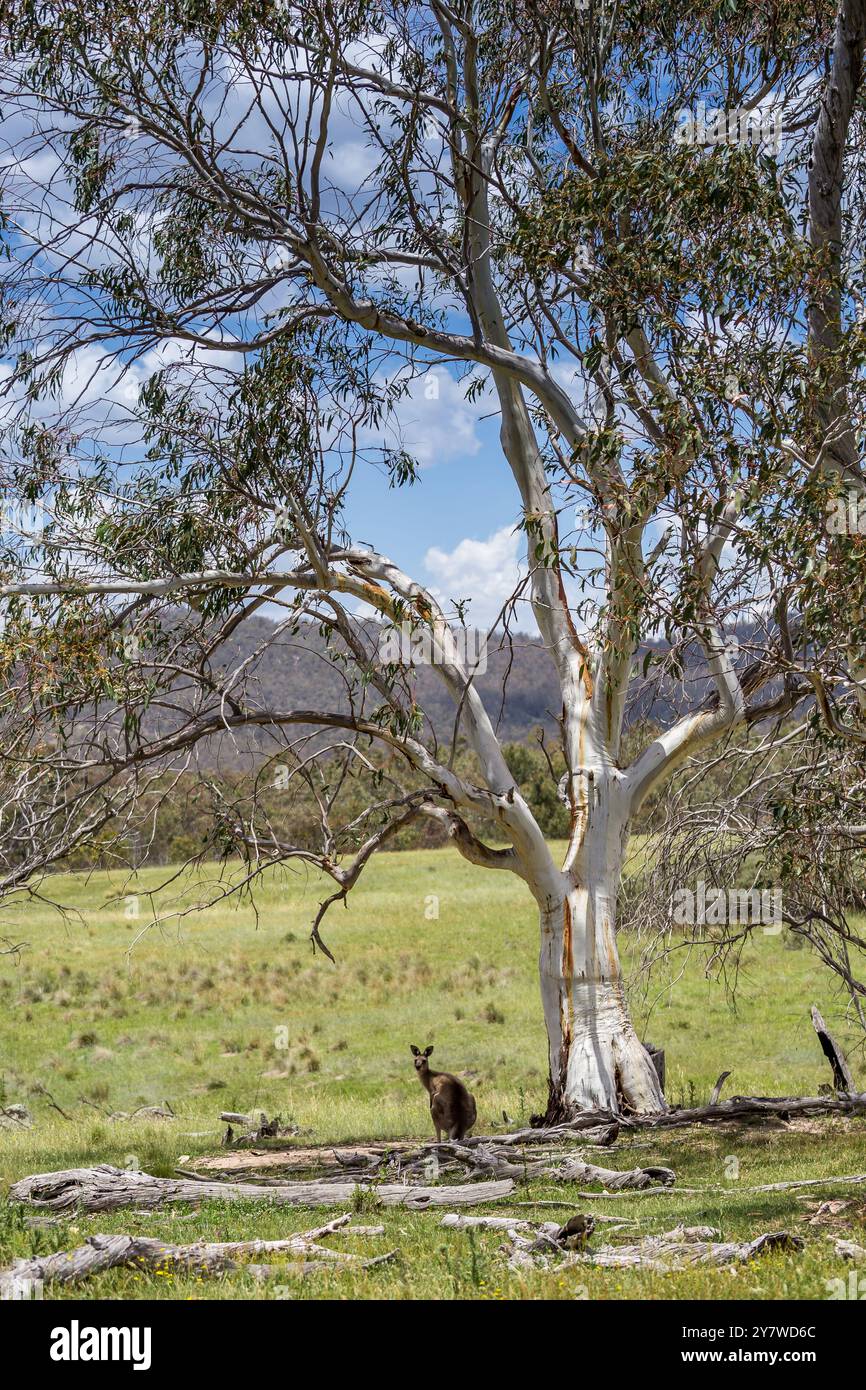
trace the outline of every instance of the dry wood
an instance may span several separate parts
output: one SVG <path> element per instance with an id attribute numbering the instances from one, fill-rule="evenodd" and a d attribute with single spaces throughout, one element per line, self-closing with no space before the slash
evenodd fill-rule
<path id="1" fill-rule="evenodd" d="M 31 1127 L 33 1122 L 31 1112 L 22 1104 L 16 1103 L 0 1108 L 0 1129 L 5 1128 L 14 1130 Z"/>
<path id="2" fill-rule="evenodd" d="M 211 1276 L 228 1272 L 248 1272 L 258 1277 L 296 1273 L 305 1274 L 317 1268 L 350 1267 L 366 1269 L 395 1257 L 396 1250 L 371 1259 L 346 1252 L 333 1250 L 319 1244 L 320 1239 L 339 1233 L 379 1234 L 383 1228 L 351 1228 L 347 1224 L 352 1217 L 346 1214 L 325 1225 L 281 1240 L 257 1240 L 213 1243 L 201 1241 L 184 1246 L 136 1235 L 95 1235 L 74 1249 L 28 1260 L 22 1259 L 0 1273 L 0 1298 L 9 1297 L 22 1282 L 59 1283 L 78 1282 L 109 1269 L 122 1268 L 174 1270 Z M 241 1263 L 240 1256 L 278 1253 L 304 1256 L 300 1264 L 266 1265 Z"/>
<path id="3" fill-rule="evenodd" d="M 596 1145 L 612 1145 L 621 1136 L 637 1128 L 672 1127 L 702 1123 L 825 1114 L 845 1116 L 866 1114 L 866 1093 L 849 1092 L 832 1097 L 761 1097 L 735 1096 L 724 1102 L 719 1101 L 722 1084 L 732 1072 L 726 1071 L 719 1076 L 707 1106 L 675 1110 L 655 1116 L 614 1116 L 600 1110 L 587 1111 L 562 1124 L 526 1128 L 502 1134 L 471 1136 L 461 1141 L 461 1150 L 561 1145 L 570 1140 Z M 397 1161 L 401 1172 L 428 1165 L 438 1146 L 407 1141 L 363 1143 L 348 1149 L 314 1146 L 270 1145 L 265 1149 L 195 1160 L 195 1169 L 227 1174 L 273 1167 L 307 1171 L 345 1169 L 345 1176 L 368 1176 Z M 224 1113 L 221 1118 L 247 1121 L 250 1117 Z M 448 1147 L 443 1145 L 439 1153 L 440 1170 Z M 515 1168 L 525 1173 L 525 1165 L 515 1162 Z"/>
<path id="4" fill-rule="evenodd" d="M 762 1193 L 783 1191 L 806 1187 L 842 1184 L 850 1184 L 854 1185 L 866 1182 L 866 1174 L 831 1176 L 812 1179 L 786 1181 L 756 1186 L 738 1190 L 756 1193 Z"/>
<path id="5" fill-rule="evenodd" d="M 554 1169 L 548 1170 L 550 1176 L 566 1181 L 600 1183 L 607 1191 L 632 1190 L 646 1190 L 658 1185 L 664 1188 L 671 1188 L 676 1181 L 674 1171 L 665 1167 L 639 1167 L 624 1171 L 610 1170 L 586 1163 L 575 1157 L 567 1158 Z"/>
<path id="6" fill-rule="evenodd" d="M 560 1222 L 535 1221 L 519 1216 L 471 1216 L 460 1213 L 448 1213 L 441 1219 L 442 1228 L 460 1231 L 473 1229 L 488 1230 L 501 1230 L 555 1234 L 564 1229 Z M 594 1214 L 590 1219 L 596 1224 L 606 1223 L 616 1229 L 623 1229 L 636 1223 L 619 1218 Z M 534 1203 L 529 1205 L 562 1205 L 556 1204 Z"/>
<path id="7" fill-rule="evenodd" d="M 830 1033 L 817 1006 L 813 1005 L 810 1012 L 813 1026 L 820 1042 L 822 1049 L 830 1064 L 833 1074 L 833 1083 L 836 1090 L 847 1093 L 854 1092 L 855 1084 L 846 1057 Z"/>
<path id="8" fill-rule="evenodd" d="M 247 1147 L 265 1140 L 286 1138 L 300 1133 L 296 1125 L 284 1125 L 279 1115 L 269 1119 L 265 1113 L 260 1111 L 258 1117 L 237 1112 L 221 1112 L 220 1119 L 228 1126 L 222 1137 L 222 1146 L 236 1148 Z M 242 1126 L 245 1132 L 239 1135 L 234 1132 L 234 1125 Z"/>
<path id="9" fill-rule="evenodd" d="M 707 1195 L 733 1191 L 729 1185 L 713 1185 L 701 1187 L 656 1187 L 652 1188 L 602 1192 L 578 1191 L 574 1196 L 588 1200 L 610 1200 L 632 1196 L 676 1195 Z M 755 1186 L 742 1187 L 738 1185 L 737 1190 L 739 1194 L 778 1192 L 807 1187 L 843 1184 L 860 1184 L 866 1182 L 866 1174 L 832 1175 L 825 1177 L 786 1181 Z M 539 1203 L 526 1203 L 533 1206 Z M 549 1205 L 564 1205 L 558 1203 Z"/>
<path id="10" fill-rule="evenodd" d="M 610 1190 L 646 1188 L 658 1183 L 668 1186 L 676 1182 L 673 1170 L 659 1167 L 637 1168 L 625 1171 L 609 1169 L 585 1162 L 580 1155 L 564 1155 L 558 1150 L 544 1156 L 519 1159 L 508 1146 L 500 1148 L 496 1143 L 470 1148 L 463 1144 L 449 1141 L 424 1149 L 413 1162 L 412 1167 L 423 1167 L 434 1159 L 441 1173 L 443 1158 L 449 1157 L 470 1170 L 473 1174 L 520 1179 L 532 1177 L 545 1177 L 560 1181 L 598 1183 Z M 403 1163 L 403 1172 L 409 1166 Z"/>
<path id="11" fill-rule="evenodd" d="M 833 1097 L 757 1097 L 735 1096 L 726 1101 L 692 1109 L 675 1110 L 652 1116 L 632 1116 L 627 1123 L 637 1127 L 668 1127 L 727 1120 L 748 1119 L 775 1116 L 837 1114 L 842 1115 L 866 1115 L 866 1093 L 851 1092 Z"/>
<path id="12" fill-rule="evenodd" d="M 158 1178 L 142 1172 L 122 1170 L 109 1165 L 28 1176 L 10 1187 L 9 1200 L 42 1208 L 65 1209 L 76 1207 L 86 1211 L 107 1211 L 130 1205 L 152 1208 L 179 1203 L 198 1203 L 210 1199 L 225 1201 L 264 1200 L 283 1205 L 312 1206 L 343 1205 L 352 1201 L 359 1186 L 353 1182 L 328 1182 L 290 1183 L 275 1186 L 246 1183 L 223 1183 L 174 1178 Z M 434 1206 L 469 1205 L 498 1200 L 514 1191 L 514 1181 L 508 1180 L 436 1187 L 404 1184 L 377 1184 L 373 1191 L 376 1200 L 386 1206 L 402 1206 L 419 1209 Z"/>
<path id="13" fill-rule="evenodd" d="M 247 1148 L 241 1152 L 203 1157 L 194 1161 L 195 1169 L 224 1173 L 275 1167 L 313 1172 L 319 1169 L 338 1168 L 352 1170 L 367 1168 L 372 1171 L 394 1156 L 428 1154 L 433 1146 L 424 1140 L 365 1141 L 349 1148 L 270 1142 L 259 1148 Z M 467 1136 L 461 1142 L 466 1148 L 496 1145 L 540 1144 L 579 1137 L 581 1143 L 603 1146 L 612 1145 L 619 1136 L 622 1124 L 604 1112 L 588 1112 L 572 1122 L 539 1128 L 531 1127 L 512 1132 L 494 1135 Z M 220 1119 L 226 1123 L 251 1126 L 255 1123 L 252 1117 L 236 1112 L 221 1112 Z M 243 1141 L 267 1140 L 270 1136 L 260 1130 L 243 1136 Z M 231 1145 L 234 1149 L 242 1141 L 235 1135 Z M 281 1130 L 283 1136 L 292 1131 Z"/>
<path id="14" fill-rule="evenodd" d="M 804 1240 L 785 1231 L 765 1233 L 748 1242 L 723 1242 L 718 1239 L 719 1232 L 709 1227 L 678 1227 L 662 1234 L 647 1236 L 629 1244 L 600 1246 L 596 1251 L 579 1248 L 573 1253 L 567 1253 L 563 1241 L 565 1227 L 557 1228 L 551 1223 L 545 1223 L 530 1237 L 513 1228 L 508 1233 L 510 1248 L 504 1247 L 509 1256 L 509 1265 L 515 1269 L 548 1268 L 553 1257 L 557 1268 L 578 1264 L 606 1267 L 640 1267 L 663 1271 L 698 1264 L 721 1266 L 746 1262 L 761 1254 L 776 1250 L 798 1250 L 803 1248 Z"/>
<path id="15" fill-rule="evenodd" d="M 566 1122 L 550 1125 L 541 1124 L 505 1134 L 468 1138 L 462 1142 L 468 1146 L 494 1142 L 506 1145 L 562 1140 L 572 1137 L 579 1137 L 580 1142 L 607 1144 L 613 1143 L 619 1136 L 620 1129 L 626 1121 L 606 1111 L 591 1110 L 575 1115 Z"/>
<path id="16" fill-rule="evenodd" d="M 837 1238 L 834 1243 L 834 1251 L 837 1256 L 850 1260 L 858 1265 L 866 1262 L 866 1248 L 855 1242 L 844 1238 Z"/>
<path id="17" fill-rule="evenodd" d="M 726 1079 L 732 1074 L 730 1070 L 725 1070 L 719 1076 L 713 1088 L 709 1102 L 709 1106 L 714 1106 L 719 1102 L 723 1086 Z"/>
<path id="18" fill-rule="evenodd" d="M 721 1266 L 748 1262 L 759 1255 L 779 1250 L 800 1251 L 804 1245 L 803 1239 L 786 1231 L 765 1233 L 748 1242 L 723 1242 L 713 1239 L 718 1233 L 707 1228 L 680 1228 L 657 1236 L 650 1236 L 630 1245 L 604 1246 L 595 1251 L 579 1253 L 571 1257 L 575 1262 L 605 1267 L 642 1267 L 662 1270 L 700 1264 Z"/>
<path id="19" fill-rule="evenodd" d="M 584 1142 L 586 1131 L 573 1131 L 570 1125 L 550 1131 L 522 1130 L 524 1153 L 516 1152 L 518 1135 L 422 1143 L 367 1144 L 346 1150 L 315 1148 L 253 1151 L 243 1158 L 234 1154 L 230 1160 L 215 1157 L 199 1160 L 193 1170 L 175 1170 L 194 1180 L 203 1168 L 209 1173 L 228 1175 L 274 1167 L 307 1172 L 321 1182 L 333 1183 L 341 1178 L 360 1182 L 387 1172 L 397 1178 L 440 1179 L 447 1174 L 468 1174 L 475 1178 L 522 1179 L 532 1176 L 545 1176 L 556 1180 L 598 1182 L 617 1188 L 674 1182 L 670 1169 L 636 1168 L 625 1174 L 584 1162 L 582 1156 L 575 1157 L 564 1147 L 569 1139 Z M 260 1185 L 281 1186 L 285 1181 L 284 1177 L 256 1177 Z M 600 1132 L 597 1126 L 590 1133 L 610 1139 L 620 1126 L 607 1126 Z"/>
<path id="20" fill-rule="evenodd" d="M 231 1176 L 241 1173 L 275 1169 L 312 1174 L 368 1168 L 373 1171 L 389 1156 L 415 1152 L 422 1141 L 395 1141 L 388 1142 L 372 1142 L 354 1145 L 351 1149 L 336 1148 L 332 1145 L 320 1146 L 292 1143 L 272 1143 L 260 1148 L 247 1148 L 226 1154 L 203 1156 L 191 1161 L 189 1170 Z"/>
<path id="21" fill-rule="evenodd" d="M 573 1208 L 573 1200 L 554 1201 L 548 1200 L 538 1200 L 536 1201 L 517 1201 L 512 1204 L 518 1208 L 535 1209 L 555 1209 L 560 1210 Z M 593 1219 L 598 1223 L 612 1223 L 618 1225 L 630 1225 L 635 1224 L 633 1220 L 625 1218 L 596 1213 Z M 597 1199 L 605 1194 L 596 1193 L 591 1195 Z"/>
<path id="22" fill-rule="evenodd" d="M 468 1216 L 456 1213 L 448 1213 L 442 1219 L 440 1224 L 443 1228 L 460 1231 L 475 1229 L 485 1230 L 526 1231 L 535 1231 L 543 1227 L 549 1227 L 554 1230 L 559 1228 L 559 1223 L 552 1222 L 540 1223 L 525 1218 L 509 1216 Z"/>
<path id="23" fill-rule="evenodd" d="M 607 1190 L 599 1191 L 578 1190 L 572 1195 L 583 1200 L 610 1200 L 638 1196 L 646 1197 L 660 1195 L 693 1195 L 714 1189 L 700 1189 L 665 1186 L 655 1186 L 642 1189 L 636 1188 L 614 1191 Z"/>
<path id="24" fill-rule="evenodd" d="M 504 1231 L 508 1244 L 502 1247 L 513 1269 L 547 1268 L 554 1259 L 556 1269 L 575 1264 L 586 1264 L 605 1267 L 640 1267 L 662 1270 L 698 1264 L 725 1265 L 744 1262 L 772 1250 L 798 1250 L 803 1248 L 804 1240 L 785 1231 L 765 1233 L 748 1242 L 724 1242 L 719 1239 L 719 1232 L 709 1227 L 677 1227 L 670 1231 L 619 1245 L 604 1245 L 595 1250 L 585 1249 L 591 1239 L 597 1218 L 581 1216 L 564 1225 L 552 1222 L 536 1222 L 506 1217 L 474 1217 L 451 1212 L 441 1219 L 443 1228 L 459 1231 L 479 1229 Z M 568 1234 L 575 1222 L 588 1234 L 578 1239 Z"/>

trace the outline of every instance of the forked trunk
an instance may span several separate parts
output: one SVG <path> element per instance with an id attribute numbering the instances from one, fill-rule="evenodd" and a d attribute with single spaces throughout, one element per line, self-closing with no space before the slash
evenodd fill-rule
<path id="1" fill-rule="evenodd" d="M 616 908 L 623 858 L 624 826 L 609 804 L 610 786 L 589 787 L 586 825 L 567 870 L 567 881 L 560 899 L 548 904 L 541 912 L 540 982 L 549 1042 L 550 1090 L 549 1123 L 584 1109 L 654 1113 L 666 1108 L 655 1065 L 636 1033 L 627 1007 L 616 940 Z"/>

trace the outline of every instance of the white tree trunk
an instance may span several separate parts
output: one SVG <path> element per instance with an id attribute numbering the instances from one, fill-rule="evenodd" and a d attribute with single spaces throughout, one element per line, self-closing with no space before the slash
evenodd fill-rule
<path id="1" fill-rule="evenodd" d="M 562 895 L 541 909 L 540 981 L 548 1036 L 551 1093 L 548 1119 L 587 1109 L 654 1113 L 667 1109 L 654 1064 L 635 1031 L 626 1002 L 616 938 L 616 908 L 627 829 L 619 809 L 620 787 L 602 776 L 589 782 L 581 831 L 567 862 Z"/>

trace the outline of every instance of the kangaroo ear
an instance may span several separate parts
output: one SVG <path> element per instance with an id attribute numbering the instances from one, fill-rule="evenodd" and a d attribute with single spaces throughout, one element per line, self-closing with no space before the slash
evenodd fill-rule
<path id="1" fill-rule="evenodd" d="M 433 1049 L 432 1044 L 425 1049 L 424 1056 L 428 1056 L 432 1053 Z"/>
<path id="2" fill-rule="evenodd" d="M 415 1044 L 409 1046 L 412 1054 L 419 1057 L 420 1053 L 419 1050 Z"/>

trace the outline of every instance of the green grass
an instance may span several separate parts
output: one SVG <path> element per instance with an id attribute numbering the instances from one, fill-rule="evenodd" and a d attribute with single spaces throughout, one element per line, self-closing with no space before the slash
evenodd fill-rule
<path id="1" fill-rule="evenodd" d="M 530 895 L 512 876 L 475 869 L 449 850 L 385 855 L 372 865 L 345 909 L 333 908 L 322 929 L 338 964 L 312 954 L 306 935 L 323 887 L 314 874 L 273 875 L 257 896 L 258 912 L 233 900 L 145 932 L 160 871 L 145 870 L 134 883 L 105 874 L 69 875 L 49 886 L 78 914 L 64 921 L 49 907 L 29 907 L 0 924 L 0 933 L 28 943 L 20 959 L 0 957 L 0 1100 L 26 1102 L 36 1116 L 33 1130 L 0 1133 L 0 1183 L 29 1173 L 101 1161 L 169 1175 L 181 1158 L 215 1150 L 220 1137 L 219 1111 L 261 1109 L 298 1125 L 306 1143 L 430 1134 L 426 1099 L 413 1074 L 408 1044 L 435 1043 L 434 1063 L 470 1075 L 482 1132 L 502 1123 L 503 1110 L 518 1125 L 545 1104 L 546 1050 L 536 976 L 537 929 Z M 866 1129 L 862 1123 L 808 1123 L 784 1127 L 643 1134 L 616 1149 L 610 1166 L 667 1163 L 683 1186 L 722 1185 L 723 1193 L 595 1201 L 591 1209 L 634 1218 L 641 1232 L 709 1222 L 731 1239 L 786 1226 L 809 1236 L 801 1255 L 775 1255 L 737 1273 L 703 1270 L 677 1274 L 581 1270 L 563 1275 L 508 1276 L 494 1236 L 442 1232 L 435 1213 L 384 1212 L 385 1237 L 361 1243 L 372 1253 L 399 1246 L 402 1262 L 360 1275 L 320 1274 L 285 1286 L 291 1297 L 577 1297 L 826 1297 L 826 1279 L 846 1275 L 822 1231 L 802 1227 L 806 1205 L 793 1194 L 754 1196 L 744 1187 L 785 1178 L 863 1171 Z M 679 1103 L 705 1100 L 720 1070 L 733 1068 L 728 1093 L 811 1094 L 830 1076 L 809 1023 L 808 1006 L 815 1001 L 841 1042 L 852 1049 L 856 1040 L 830 976 L 807 950 L 790 950 L 784 937 L 759 934 L 742 959 L 735 1009 L 722 982 L 705 978 L 699 956 L 676 951 L 672 972 L 655 974 L 633 1001 L 643 1036 L 667 1049 L 669 1099 Z M 278 1236 L 329 1219 L 320 1213 L 214 1203 L 191 1216 L 114 1214 L 33 1230 L 16 1210 L 0 1205 L 0 1261 L 38 1249 L 61 1249 L 96 1231 L 134 1230 L 177 1241 Z M 270 1297 L 275 1289 L 236 1275 L 216 1281 L 116 1271 L 88 1283 L 87 1297 Z M 104 1114 L 165 1101 L 178 1113 L 172 1122 L 116 1121 Z M 204 885 L 187 880 L 161 896 L 161 905 L 190 906 L 207 895 Z M 514 1194 L 518 1200 L 573 1200 L 570 1186 L 534 1183 Z M 739 1179 L 729 1180 L 731 1155 L 739 1161 Z M 625 942 L 627 963 L 639 953 Z"/>

